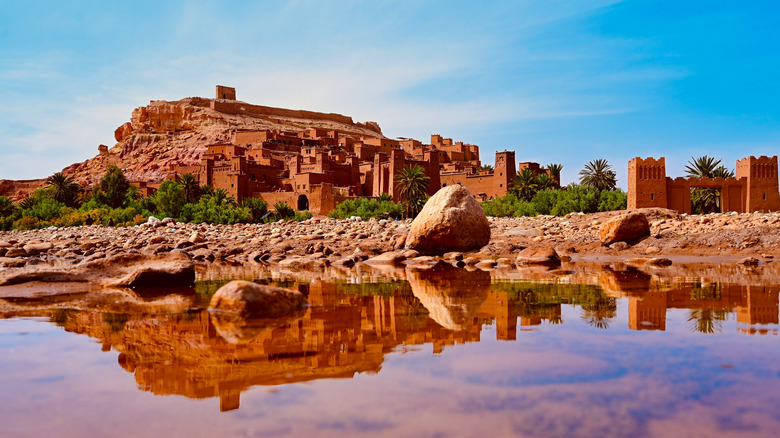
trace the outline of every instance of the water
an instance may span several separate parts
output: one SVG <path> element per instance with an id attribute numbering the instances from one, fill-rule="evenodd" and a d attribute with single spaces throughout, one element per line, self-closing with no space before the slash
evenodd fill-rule
<path id="1" fill-rule="evenodd" d="M 741 274 L 734 267 L 643 272 L 635 269 L 574 268 L 568 272 L 447 270 L 432 272 L 394 271 L 367 274 L 283 273 L 237 268 L 201 272 L 197 287 L 172 291 L 108 291 L 98 299 L 86 292 L 46 298 L 8 298 L 0 302 L 0 437 L 181 436 L 500 436 L 779 436 L 780 430 L 780 351 L 778 347 L 778 287 L 774 276 L 751 272 Z M 210 294 L 227 279 L 241 276 L 306 292 L 311 306 L 304 315 L 268 329 L 221 321 L 205 310 Z"/>

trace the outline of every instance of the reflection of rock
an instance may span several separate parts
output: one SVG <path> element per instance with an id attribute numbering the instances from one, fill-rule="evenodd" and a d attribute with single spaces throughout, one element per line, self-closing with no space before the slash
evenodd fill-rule
<path id="1" fill-rule="evenodd" d="M 649 291 L 651 286 L 651 276 L 641 271 L 634 268 L 629 268 L 623 271 L 617 271 L 605 268 L 599 272 L 599 283 L 606 293 L 613 297 L 620 297 L 641 295 Z"/>
<path id="2" fill-rule="evenodd" d="M 0 313 L 55 309 L 82 310 L 80 309 L 98 310 L 106 312 L 156 314 L 179 313 L 186 311 L 193 304 L 192 289 L 179 289 L 167 290 L 165 295 L 153 297 L 143 297 L 136 291 L 126 288 L 98 288 L 91 284 L 75 283 L 50 284 L 33 282 L 3 287 L 0 291 Z"/>
<path id="3" fill-rule="evenodd" d="M 104 259 L 67 266 L 37 268 L 35 267 L 19 269 L 0 275 L 0 286 L 13 285 L 35 281 L 51 283 L 74 282 L 90 282 L 113 286 L 148 287 L 173 286 L 185 286 L 194 284 L 195 278 L 194 265 L 186 254 L 176 253 L 169 253 L 161 256 L 149 256 L 138 254 L 125 254 Z"/>
<path id="4" fill-rule="evenodd" d="M 306 313 L 306 309 L 300 308 L 284 316 L 273 318 L 246 318 L 231 312 L 211 312 L 211 320 L 218 334 L 226 341 L 232 344 L 245 344 L 255 339 L 265 332 L 269 332 L 276 328 L 288 326 L 302 318 Z"/>
<path id="5" fill-rule="evenodd" d="M 245 318 L 274 318 L 283 317 L 303 307 L 306 301 L 304 295 L 297 291 L 270 286 L 262 285 L 252 282 L 240 280 L 235 280 L 221 287 L 214 295 L 209 304 L 210 310 L 233 313 Z"/>
<path id="6" fill-rule="evenodd" d="M 481 270 L 469 271 L 444 265 L 431 270 L 407 270 L 407 276 L 413 293 L 420 301 L 428 311 L 431 318 L 443 327 L 452 330 L 462 330 L 468 326 L 472 318 L 476 316 L 487 296 L 491 280 L 490 273 Z"/>

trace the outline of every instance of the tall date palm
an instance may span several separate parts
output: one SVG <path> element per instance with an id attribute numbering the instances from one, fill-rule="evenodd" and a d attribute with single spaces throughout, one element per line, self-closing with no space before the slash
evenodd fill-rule
<path id="1" fill-rule="evenodd" d="M 593 187 L 600 191 L 607 190 L 611 190 L 615 189 L 617 181 L 615 172 L 610 164 L 604 159 L 597 159 L 587 163 L 583 169 L 579 172 L 581 184 Z"/>
<path id="2" fill-rule="evenodd" d="M 407 217 L 415 217 L 422 209 L 428 197 L 427 191 L 430 179 L 424 172 L 423 168 L 419 166 L 406 166 L 394 177 L 399 193 L 399 197 L 405 208 Z"/>
<path id="3" fill-rule="evenodd" d="M 734 172 L 719 164 L 723 160 L 705 155 L 697 158 L 692 157 L 685 169 L 687 176 L 697 178 L 728 178 L 734 176 Z M 721 211 L 721 204 L 720 189 L 714 188 L 693 188 L 691 194 L 692 212 L 704 214 Z"/>
<path id="4" fill-rule="evenodd" d="M 70 207 L 76 206 L 81 190 L 80 186 L 74 182 L 73 178 L 61 172 L 58 172 L 47 178 L 46 182 L 51 198 Z"/>

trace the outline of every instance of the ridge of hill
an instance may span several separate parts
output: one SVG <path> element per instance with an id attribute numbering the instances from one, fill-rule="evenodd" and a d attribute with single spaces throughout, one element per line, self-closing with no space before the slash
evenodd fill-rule
<path id="1" fill-rule="evenodd" d="M 103 176 L 107 165 L 114 164 L 121 168 L 129 181 L 160 182 L 173 177 L 175 165 L 189 166 L 198 164 L 208 145 L 223 142 L 232 142 L 235 130 L 279 130 L 297 133 L 312 128 L 334 130 L 360 137 L 385 138 L 376 122 L 355 123 L 351 117 L 338 114 L 278 108 L 256 105 L 234 100 L 192 97 L 175 101 L 151 101 L 149 105 L 137 108 L 132 112 L 131 120 L 118 127 L 115 132 L 116 144 L 112 147 L 101 144 L 95 157 L 68 166 L 62 170 L 82 186 L 93 186 Z M 0 180 L 0 194 L 19 200 L 45 185 L 44 178 L 29 180 Z"/>

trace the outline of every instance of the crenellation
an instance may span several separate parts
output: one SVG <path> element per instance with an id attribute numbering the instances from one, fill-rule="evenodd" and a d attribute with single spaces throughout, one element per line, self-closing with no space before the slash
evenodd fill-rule
<path id="1" fill-rule="evenodd" d="M 711 188 L 720 190 L 720 204 L 722 211 L 750 212 L 759 211 L 780 211 L 780 191 L 778 187 L 778 156 L 762 156 L 758 158 L 752 156 L 737 160 L 735 177 L 722 178 L 666 177 L 665 171 L 661 172 L 665 165 L 664 156 L 659 159 L 636 157 L 628 162 L 628 208 L 662 207 L 675 209 L 683 213 L 691 213 L 691 190 L 699 188 Z"/>

